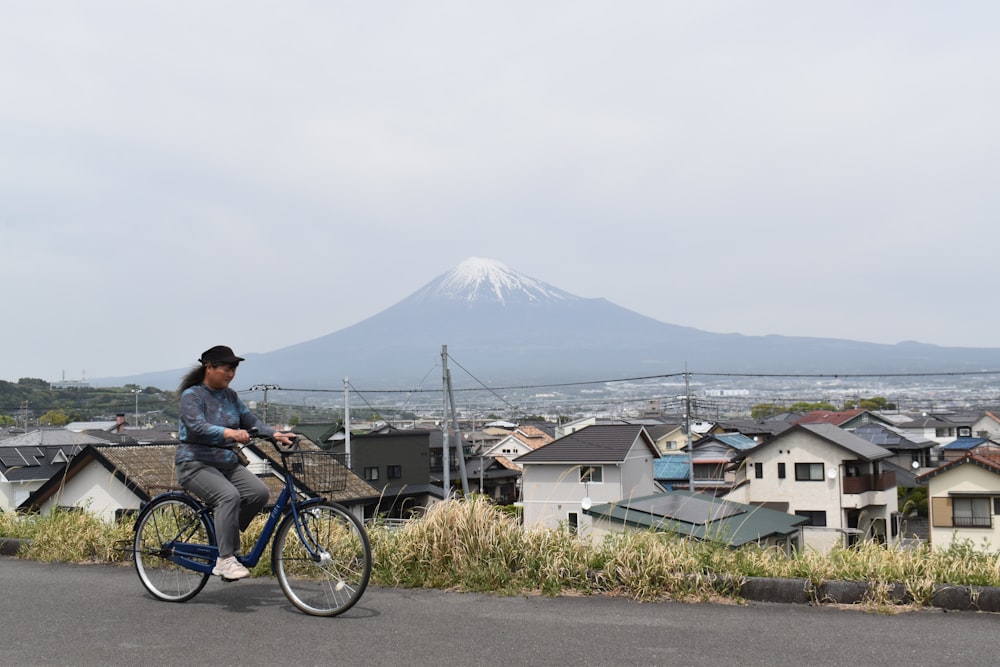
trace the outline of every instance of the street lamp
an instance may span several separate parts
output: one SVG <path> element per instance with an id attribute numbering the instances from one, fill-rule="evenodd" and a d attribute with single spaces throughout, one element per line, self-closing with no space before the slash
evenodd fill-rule
<path id="1" fill-rule="evenodd" d="M 139 394 L 143 391 L 140 389 L 136 389 L 131 391 L 135 397 L 135 424 L 136 428 L 139 428 L 139 419 L 138 400 Z"/>

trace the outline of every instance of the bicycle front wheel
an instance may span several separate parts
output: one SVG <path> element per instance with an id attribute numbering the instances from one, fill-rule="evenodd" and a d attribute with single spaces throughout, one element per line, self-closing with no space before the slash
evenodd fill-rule
<path id="1" fill-rule="evenodd" d="M 307 614 L 319 616 L 336 616 L 351 608 L 363 594 L 368 584 L 372 567 L 370 542 L 360 521 L 343 507 L 335 503 L 325 501 L 299 509 L 297 514 L 289 514 L 278 528 L 272 547 L 272 568 L 284 593 L 296 607 Z"/>
<path id="2" fill-rule="evenodd" d="M 210 577 L 210 573 L 192 570 L 172 560 L 177 545 L 191 544 L 210 545 L 208 523 L 200 508 L 192 501 L 182 497 L 167 497 L 152 502 L 137 518 L 134 542 L 134 561 L 139 578 L 147 590 L 155 597 L 163 601 L 182 602 L 190 599 L 200 592 Z"/>

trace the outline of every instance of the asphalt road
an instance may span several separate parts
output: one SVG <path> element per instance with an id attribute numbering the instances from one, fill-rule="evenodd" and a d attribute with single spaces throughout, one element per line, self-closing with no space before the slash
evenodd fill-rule
<path id="1" fill-rule="evenodd" d="M 274 578 L 257 578 L 228 584 L 214 579 L 195 599 L 183 604 L 157 602 L 144 591 L 131 566 L 75 566 L 0 558 L 0 665 L 348 665 L 574 665 L 846 665 L 995 665 L 1000 659 L 1000 614 L 930 610 L 889 615 L 827 607 L 761 603 L 746 605 L 642 603 L 611 597 L 497 597 L 436 591 L 371 588 L 357 606 L 338 618 L 313 618 L 299 612 L 287 602 Z"/>

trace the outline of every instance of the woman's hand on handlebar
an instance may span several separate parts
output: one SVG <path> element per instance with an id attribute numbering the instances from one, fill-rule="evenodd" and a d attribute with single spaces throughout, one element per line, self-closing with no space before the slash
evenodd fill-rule
<path id="1" fill-rule="evenodd" d="M 297 437 L 294 433 L 275 431 L 272 438 L 276 445 L 285 447 L 286 448 L 290 448 L 294 446 L 297 441 Z"/>
<path id="2" fill-rule="evenodd" d="M 224 438 L 227 440 L 231 440 L 244 445 L 250 442 L 251 436 L 247 430 L 239 429 L 232 429 L 226 428 L 224 431 Z"/>

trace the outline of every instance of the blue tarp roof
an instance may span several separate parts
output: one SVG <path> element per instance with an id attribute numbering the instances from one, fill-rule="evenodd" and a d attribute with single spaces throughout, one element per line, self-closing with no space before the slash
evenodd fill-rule
<path id="1" fill-rule="evenodd" d="M 654 459 L 654 479 L 659 480 L 689 480 L 689 460 L 687 455 L 667 455 L 658 459 Z"/>

